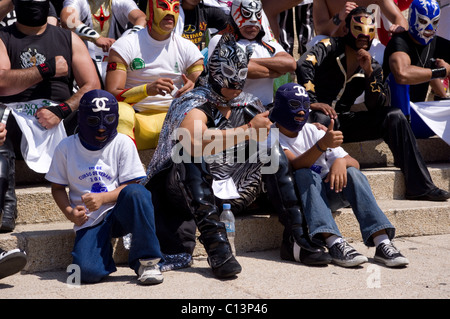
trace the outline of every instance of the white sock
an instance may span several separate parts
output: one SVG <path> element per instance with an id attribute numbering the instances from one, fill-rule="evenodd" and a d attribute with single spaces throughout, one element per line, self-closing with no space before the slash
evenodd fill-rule
<path id="1" fill-rule="evenodd" d="M 376 247 L 380 244 L 382 243 L 389 244 L 390 242 L 389 238 L 388 238 L 387 234 L 382 234 L 373 238 L 374 243 Z"/>
<path id="2" fill-rule="evenodd" d="M 342 237 L 340 237 L 336 235 L 332 235 L 325 239 L 327 247 L 329 248 L 333 246 L 334 244 L 339 243 L 343 241 Z"/>

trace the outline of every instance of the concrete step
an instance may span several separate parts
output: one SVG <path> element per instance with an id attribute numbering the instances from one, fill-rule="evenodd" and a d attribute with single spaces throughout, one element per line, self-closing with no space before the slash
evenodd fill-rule
<path id="1" fill-rule="evenodd" d="M 382 139 L 355 143 L 345 143 L 343 146 L 349 154 L 360 162 L 361 167 L 388 167 L 394 165 L 392 153 L 386 143 Z M 450 162 L 450 146 L 441 139 L 437 137 L 432 137 L 427 139 L 421 139 L 417 140 L 419 149 L 426 163 Z M 39 174 L 29 169 L 24 161 L 18 160 L 16 163 L 16 185 L 26 185 L 37 184 L 46 182 L 43 174 Z M 139 151 L 139 154 L 144 167 L 146 168 L 150 161 L 154 153 L 154 149 Z"/>
<path id="2" fill-rule="evenodd" d="M 24 224 L 19 224 L 14 232 L 6 234 L 0 234 L 0 247 L 7 249 L 19 247 L 25 250 L 30 258 L 24 270 L 29 273 L 48 270 L 65 269 L 71 262 L 71 251 L 74 240 L 74 234 L 70 221 L 59 222 Z M 450 202 L 435 202 L 396 200 L 379 200 L 379 205 L 396 228 L 396 237 L 409 237 L 431 235 L 450 234 Z M 260 215 L 236 216 L 236 249 L 238 254 L 253 251 L 260 251 L 279 248 L 283 229 L 276 215 Z M 334 213 L 335 219 L 343 236 L 351 241 L 357 242 L 361 241 L 358 224 L 350 208 L 346 208 Z M 113 240 L 114 256 L 116 263 L 121 264 L 127 262 L 128 251 L 124 249 L 122 239 Z M 198 241 L 194 254 L 196 256 L 204 256 L 205 252 L 202 246 Z"/>
<path id="3" fill-rule="evenodd" d="M 44 184 L 29 186 L 17 186 L 16 191 L 18 202 L 18 213 L 17 224 L 44 223 L 65 221 L 65 217 L 60 211 L 56 205 L 52 197 L 49 183 Z M 367 177 L 370 185 L 377 200 L 404 199 L 405 185 L 403 175 L 399 169 L 394 167 L 382 167 L 380 168 L 368 168 L 362 170 Z M 450 190 L 450 163 L 442 163 L 438 164 L 430 164 L 428 167 L 434 183 L 439 187 L 446 190 Z"/>

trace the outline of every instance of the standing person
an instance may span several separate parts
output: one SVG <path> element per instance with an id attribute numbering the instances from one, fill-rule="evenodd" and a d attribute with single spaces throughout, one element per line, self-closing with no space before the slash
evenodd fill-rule
<path id="1" fill-rule="evenodd" d="M 12 231 L 15 227 L 15 220 L 17 216 L 15 189 L 15 158 L 23 158 L 30 168 L 39 173 L 47 173 L 53 151 L 59 141 L 67 135 L 73 134 L 76 126 L 76 112 L 80 98 L 87 91 L 100 87 L 95 68 L 86 47 L 80 38 L 71 32 L 47 23 L 49 0 L 16 0 L 14 4 L 18 21 L 0 31 L 0 102 L 5 103 L 13 116 L 6 117 L 8 134 L 4 145 L 0 146 L 0 153 L 8 159 L 9 165 L 8 189 L 5 202 L 1 231 Z M 74 80 L 79 89 L 74 94 Z M 22 136 L 24 140 L 21 148 Z"/>
<path id="2" fill-rule="evenodd" d="M 52 194 L 56 203 L 68 220 L 73 221 L 76 237 L 72 253 L 73 263 L 80 266 L 81 281 L 95 283 L 116 270 L 112 254 L 111 239 L 132 233 L 132 242 L 129 254 L 129 266 L 136 272 L 140 284 L 158 284 L 164 282 L 158 264 L 162 257 L 158 240 L 155 233 L 154 216 L 151 194 L 141 185 L 135 183 L 144 177 L 145 173 L 136 148 L 130 139 L 116 130 L 118 122 L 118 103 L 114 96 L 104 90 L 93 90 L 85 94 L 80 101 L 79 114 L 79 132 L 63 140 L 56 149 L 49 172 L 45 176 L 52 184 Z M 67 186 L 69 190 L 69 196 L 66 191 Z"/>
<path id="3" fill-rule="evenodd" d="M 159 6 L 157 0 L 149 0 L 150 16 L 146 28 L 122 38 L 115 42 L 109 53 L 105 89 L 118 98 L 120 117 L 118 131 L 131 137 L 136 143 L 139 150 L 147 149 L 156 147 L 163 122 L 170 105 L 173 99 L 182 95 L 193 88 L 198 77 L 203 70 L 203 56 L 198 48 L 190 41 L 173 32 L 179 16 L 179 0 L 167 0 L 164 6 Z"/>
<path id="4" fill-rule="evenodd" d="M 395 229 L 378 205 L 369 184 L 367 179 L 359 169 L 359 162 L 349 155 L 341 146 L 344 139 L 342 132 L 333 130 L 334 120 L 331 120 L 327 131 L 320 130 L 314 125 L 307 122 L 309 115 L 309 97 L 304 88 L 296 83 L 289 83 L 280 87 L 276 94 L 274 106 L 270 117 L 280 132 L 279 136 L 281 145 L 293 169 L 297 188 L 300 195 L 301 203 L 311 238 L 325 241 L 332 259 L 333 263 L 345 267 L 354 267 L 368 261 L 367 257 L 360 254 L 343 238 L 332 216 L 332 212 L 350 205 L 358 221 L 363 241 L 368 247 L 377 246 L 374 259 L 390 267 L 406 266 L 409 262 L 391 242 L 395 233 Z"/>
<path id="5" fill-rule="evenodd" d="M 263 40 L 264 32 L 262 28 L 261 14 L 262 10 L 262 4 L 260 0 L 234 0 L 231 9 L 231 14 L 236 32 L 237 43 L 242 49 L 251 44 L 253 51 L 248 67 L 248 73 L 243 90 L 245 92 L 250 93 L 260 99 L 264 106 L 272 105 L 273 99 L 273 95 L 274 79 L 279 77 L 287 73 L 294 72 L 296 67 L 295 59 L 291 55 L 285 51 L 281 45 L 275 42 L 268 43 Z M 211 39 L 208 52 L 213 52 L 216 45 L 220 38 L 219 34 Z"/>
<path id="6" fill-rule="evenodd" d="M 322 249 L 310 242 L 305 234 L 302 214 L 294 189 L 286 157 L 276 147 L 271 148 L 270 161 L 264 161 L 260 155 L 255 153 L 249 138 L 252 127 L 254 136 L 264 140 L 271 125 L 268 114 L 258 98 L 241 90 L 245 83 L 248 63 L 251 53 L 251 45 L 244 51 L 236 44 L 233 34 L 223 34 L 209 60 L 208 82 L 206 86 L 200 86 L 174 101 L 165 120 L 159 143 L 147 171 L 146 187 L 153 193 L 157 218 L 163 220 L 161 228 L 157 223 L 162 250 L 170 249 L 192 253 L 195 245 L 195 225 L 200 232 L 199 240 L 204 245 L 213 274 L 219 278 L 231 277 L 241 272 L 241 266 L 232 253 L 224 225 L 219 219 L 221 203 L 230 203 L 234 214 L 241 214 L 260 196 L 266 195 L 261 184 L 264 179 L 268 195 L 284 227 L 281 255 L 283 259 L 293 260 L 308 264 L 323 264 L 329 261 Z M 193 217 L 195 224 L 190 223 Z M 163 226 L 167 231 L 163 233 Z"/>
<path id="7" fill-rule="evenodd" d="M 410 110 L 410 102 L 425 102 L 427 98 L 429 85 L 439 84 L 440 81 L 448 76 L 450 71 L 450 41 L 436 35 L 441 17 L 439 3 L 435 0 L 429 0 L 423 1 L 415 0 L 410 4 L 409 19 L 409 30 L 395 36 L 389 41 L 384 54 L 383 72 L 390 89 L 392 105 L 400 108 L 410 119 L 412 128 L 417 138 L 425 138 L 436 134 L 423 122 L 414 109 Z M 439 114 L 441 119 L 448 118 L 448 114 Z M 445 97 L 444 91 L 441 97 Z"/>
<path id="8" fill-rule="evenodd" d="M 299 59 L 296 73 L 298 81 L 307 90 L 311 103 L 311 122 L 319 122 L 328 127 L 331 120 L 335 120 L 335 128 L 343 132 L 346 142 L 352 142 L 376 139 L 382 137 L 389 147 L 393 154 L 395 164 L 399 166 L 404 174 L 406 189 L 405 198 L 413 200 L 421 200 L 444 201 L 450 198 L 450 194 L 434 185 L 425 163 L 418 149 L 417 143 L 408 121 L 400 109 L 386 106 L 387 102 L 382 69 L 378 62 L 371 57 L 368 51 L 375 36 L 374 20 L 364 7 L 357 7 L 349 13 L 346 19 L 347 33 L 344 37 L 326 38 L 315 45 Z M 356 99 L 364 91 L 367 111 L 354 111 L 350 110 Z"/>

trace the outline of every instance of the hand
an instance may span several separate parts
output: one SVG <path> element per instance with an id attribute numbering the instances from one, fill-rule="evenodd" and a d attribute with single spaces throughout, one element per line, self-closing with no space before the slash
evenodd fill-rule
<path id="1" fill-rule="evenodd" d="M 349 13 L 358 6 L 355 2 L 346 2 L 345 7 L 342 8 L 339 13 L 339 19 L 342 21 L 344 21 Z"/>
<path id="2" fill-rule="evenodd" d="M 54 77 L 58 77 L 67 76 L 68 74 L 68 66 L 67 62 L 63 56 L 55 56 L 55 73 Z"/>
<path id="3" fill-rule="evenodd" d="M 329 172 L 327 176 L 324 181 L 330 183 L 330 189 L 334 189 L 336 193 L 342 192 L 343 188 L 347 187 L 347 173 L 346 160 L 343 158 L 340 158 L 336 159 L 331 167 Z"/>
<path id="4" fill-rule="evenodd" d="M 338 117 L 336 112 L 330 105 L 323 103 L 312 103 L 310 107 L 311 110 L 315 111 L 319 111 L 330 117 L 332 119 L 337 119 L 337 117 Z"/>
<path id="5" fill-rule="evenodd" d="M 272 123 L 269 118 L 269 111 L 265 111 L 265 112 L 257 114 L 249 123 L 251 126 L 251 128 L 256 130 L 257 140 L 262 141 L 266 139 L 269 133 Z"/>
<path id="6" fill-rule="evenodd" d="M 148 84 L 147 85 L 147 94 L 151 96 L 154 96 L 159 94 L 165 96 L 166 94 L 170 94 L 174 89 L 173 81 L 171 79 L 167 78 L 158 78 L 157 80 Z"/>
<path id="7" fill-rule="evenodd" d="M 360 66 L 364 71 L 366 75 L 366 76 L 370 76 L 372 74 L 373 70 L 371 62 L 372 62 L 372 58 L 369 52 L 363 49 L 359 49 L 356 54 L 356 57 L 358 62 Z"/>
<path id="8" fill-rule="evenodd" d="M 0 123 L 0 146 L 3 145 L 6 139 L 7 132 L 6 127 L 6 125 L 2 123 Z"/>
<path id="9" fill-rule="evenodd" d="M 178 90 L 175 95 L 174 98 L 178 98 L 179 97 L 185 93 L 191 90 L 195 87 L 195 83 L 193 82 L 189 79 L 187 77 L 185 74 L 182 74 L 182 78 L 184 83 L 183 87 Z"/>
<path id="10" fill-rule="evenodd" d="M 436 61 L 436 67 L 439 68 L 443 67 L 446 68 L 447 72 L 447 76 L 449 76 L 450 72 L 450 66 L 445 60 L 437 58 Z"/>
<path id="11" fill-rule="evenodd" d="M 102 205 L 103 204 L 103 200 L 102 193 L 86 193 L 81 196 L 82 200 L 86 207 L 89 211 L 95 211 L 99 209 Z"/>
<path id="12" fill-rule="evenodd" d="M 393 34 L 401 33 L 405 31 L 406 31 L 403 26 L 395 24 L 393 24 L 389 27 L 388 34 L 391 38 Z"/>
<path id="13" fill-rule="evenodd" d="M 101 48 L 102 48 L 103 52 L 108 52 L 111 46 L 114 44 L 115 40 L 115 39 L 103 37 L 99 37 L 99 38 L 95 40 L 95 45 L 96 45 Z"/>
<path id="14" fill-rule="evenodd" d="M 318 141 L 319 145 L 320 148 L 324 150 L 328 148 L 335 148 L 340 146 L 343 142 L 343 133 L 340 131 L 334 130 L 334 120 L 332 119 L 324 136 Z"/>
<path id="15" fill-rule="evenodd" d="M 78 226 L 82 226 L 88 219 L 88 217 L 86 213 L 86 209 L 85 207 L 81 205 L 77 205 L 75 208 L 73 208 L 71 213 L 70 214 L 69 220 L 73 222 L 74 224 Z"/>
<path id="16" fill-rule="evenodd" d="M 46 109 L 46 107 L 41 107 L 36 111 L 35 116 L 41 126 L 46 129 L 50 129 L 54 127 L 60 123 L 61 119 L 52 112 Z"/>

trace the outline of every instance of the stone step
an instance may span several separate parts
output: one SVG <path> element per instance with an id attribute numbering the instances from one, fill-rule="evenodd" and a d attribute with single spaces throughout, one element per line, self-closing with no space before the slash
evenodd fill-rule
<path id="1" fill-rule="evenodd" d="M 49 183 L 41 185 L 25 186 L 17 186 L 16 191 L 18 202 L 18 213 L 17 224 L 43 223 L 65 221 L 65 217 L 56 205 L 52 197 Z M 394 167 L 385 167 L 383 168 L 368 168 L 362 170 L 367 177 L 373 192 L 377 200 L 404 199 L 405 185 L 403 175 L 399 169 Z M 438 164 L 428 164 L 430 173 L 435 184 L 442 189 L 449 190 L 450 180 L 450 163 L 445 164 L 442 163 Z"/>
<path id="2" fill-rule="evenodd" d="M 360 162 L 361 167 L 385 167 L 394 165 L 392 153 L 386 143 L 382 139 L 355 143 L 345 143 L 343 146 L 349 154 Z M 419 149 L 424 158 L 425 162 L 429 163 L 444 162 L 449 162 L 450 158 L 450 146 L 441 139 L 437 137 L 432 137 L 427 139 L 421 139 L 417 140 Z M 16 162 L 16 185 L 23 185 L 37 184 L 45 182 L 44 175 L 36 173 L 28 168 L 24 161 L 20 160 Z M 147 167 L 155 150 L 150 148 L 149 150 L 139 151 L 139 154 L 144 167 Z"/>
<path id="3" fill-rule="evenodd" d="M 7 249 L 19 247 L 25 250 L 30 258 L 24 270 L 30 272 L 47 271 L 66 268 L 71 262 L 71 251 L 74 240 L 74 234 L 71 222 L 60 222 L 25 224 L 19 224 L 14 232 L 0 235 L 0 247 Z M 379 200 L 379 205 L 396 228 L 396 237 L 406 237 L 445 234 L 450 234 L 450 202 L 437 202 L 394 200 Z M 235 242 L 237 253 L 275 249 L 280 247 L 283 228 L 276 215 L 266 215 L 237 216 L 236 221 L 236 238 Z M 351 209 L 346 208 L 334 213 L 335 219 L 343 236 L 351 241 L 361 241 L 359 227 Z M 119 264 L 127 262 L 128 251 L 124 249 L 122 239 L 113 240 L 114 254 L 114 260 Z M 205 252 L 202 245 L 198 241 L 194 254 L 196 256 L 204 256 Z"/>

